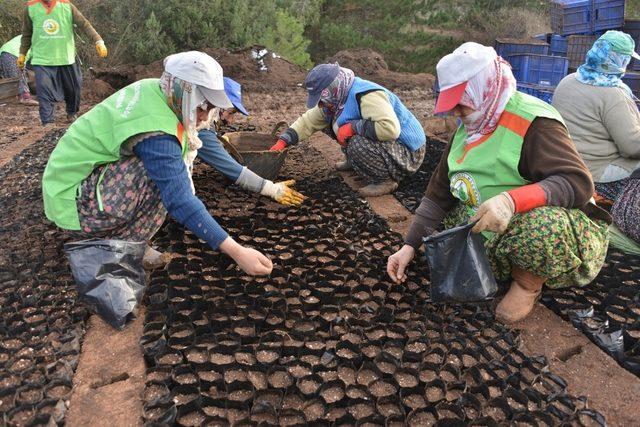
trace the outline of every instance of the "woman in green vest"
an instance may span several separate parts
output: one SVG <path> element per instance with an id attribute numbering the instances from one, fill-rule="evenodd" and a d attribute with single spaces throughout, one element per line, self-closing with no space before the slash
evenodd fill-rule
<path id="1" fill-rule="evenodd" d="M 19 78 L 18 85 L 18 99 L 20 103 L 32 105 L 38 105 L 38 102 L 31 97 L 26 74 L 21 71 L 16 62 L 18 58 L 20 45 L 22 36 L 18 35 L 0 46 L 0 78 Z M 30 56 L 30 51 L 28 51 L 26 60 L 28 61 Z"/>
<path id="2" fill-rule="evenodd" d="M 134 241 L 149 241 L 164 222 L 167 213 L 214 249 L 228 254 L 248 274 L 257 275 L 270 274 L 272 262 L 258 251 L 238 245 L 218 224 L 195 194 L 191 177 L 193 162 L 203 142 L 198 135 L 198 124 L 208 120 L 213 108 L 234 108 L 224 91 L 222 68 L 212 57 L 200 52 L 185 52 L 169 56 L 165 61 L 165 70 L 161 78 L 140 80 L 118 91 L 75 121 L 60 140 L 51 155 L 44 172 L 42 185 L 45 215 L 62 229 L 78 231 L 83 236 Z M 145 261 L 158 259 L 158 253 L 148 248 Z"/>
<path id="3" fill-rule="evenodd" d="M 28 0 L 23 17 L 23 31 L 17 64 L 21 68 L 25 66 L 27 52 L 30 48 L 32 53 L 31 64 L 35 72 L 40 118 L 43 126 L 54 122 L 54 104 L 64 98 L 66 105 L 67 121 L 72 122 L 76 118 L 80 105 L 82 78 L 82 71 L 76 60 L 76 53 L 74 33 L 75 25 L 94 41 L 97 54 L 104 59 L 108 53 L 103 40 L 84 16 L 69 0 Z"/>
<path id="4" fill-rule="evenodd" d="M 540 100 L 516 91 L 516 83 L 508 63 L 496 54 L 495 49 L 470 42 L 464 44 L 438 62 L 437 69 L 441 90 L 435 109 L 436 113 L 450 112 L 461 119 L 461 124 L 451 143 L 447 147 L 422 200 L 402 248 L 388 259 L 387 269 L 389 276 L 398 283 L 406 280 L 406 268 L 413 258 L 424 237 L 434 232 L 442 222 L 447 229 L 465 220 L 478 221 L 472 230 L 486 237 L 487 254 L 497 280 L 511 280 L 510 289 L 496 308 L 496 317 L 506 323 L 521 320 L 531 312 L 544 284 L 551 288 L 589 284 L 599 273 L 607 251 L 609 215 L 591 203 L 594 187 L 592 178 L 576 150 L 561 117 L 554 108 Z"/>

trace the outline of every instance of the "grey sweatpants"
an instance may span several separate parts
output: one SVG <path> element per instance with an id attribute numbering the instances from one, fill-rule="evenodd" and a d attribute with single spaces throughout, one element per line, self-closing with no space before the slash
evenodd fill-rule
<path id="1" fill-rule="evenodd" d="M 34 65 L 33 68 L 35 72 L 40 118 L 43 124 L 54 122 L 54 104 L 57 102 L 65 101 L 67 115 L 73 115 L 79 111 L 81 95 L 82 81 L 82 73 L 78 62 L 70 65 L 52 66 Z"/>

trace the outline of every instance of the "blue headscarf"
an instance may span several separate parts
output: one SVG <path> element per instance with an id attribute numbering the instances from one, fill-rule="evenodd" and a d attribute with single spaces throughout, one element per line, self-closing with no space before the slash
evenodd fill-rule
<path id="1" fill-rule="evenodd" d="M 631 98 L 635 98 L 630 88 L 621 80 L 631 59 L 630 55 L 625 54 L 615 51 L 611 43 L 606 40 L 599 39 L 594 44 L 587 54 L 585 63 L 578 68 L 577 73 L 577 78 L 580 82 L 594 86 L 605 87 L 619 87 L 625 91 Z"/>

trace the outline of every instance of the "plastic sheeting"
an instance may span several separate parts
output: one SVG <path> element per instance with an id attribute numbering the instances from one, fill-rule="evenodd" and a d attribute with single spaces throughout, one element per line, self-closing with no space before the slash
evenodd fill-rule
<path id="1" fill-rule="evenodd" d="M 425 256 L 429 266 L 431 279 L 431 285 L 430 289 L 432 302 L 457 302 L 462 303 L 482 301 L 493 298 L 497 290 L 497 285 L 487 258 L 482 235 L 471 232 L 475 222 L 450 229 L 424 239 L 425 251 Z"/>
<path id="2" fill-rule="evenodd" d="M 142 262 L 147 242 L 130 242 L 118 240 L 95 239 L 69 243 L 64 245 L 77 287 L 79 298 L 87 303 L 89 307 L 113 327 L 121 330 L 125 327 L 126 321 L 134 312 L 142 297 L 146 276 Z"/>

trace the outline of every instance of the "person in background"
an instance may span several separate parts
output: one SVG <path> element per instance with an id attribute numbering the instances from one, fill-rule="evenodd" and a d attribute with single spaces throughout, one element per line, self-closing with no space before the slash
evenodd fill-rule
<path id="1" fill-rule="evenodd" d="M 102 58 L 107 57 L 107 49 L 102 39 L 89 22 L 69 0 L 31 0 L 27 2 L 23 18 L 23 29 L 17 64 L 22 70 L 25 65 L 27 52 L 31 49 L 31 64 L 35 73 L 40 119 L 44 126 L 54 122 L 54 104 L 64 98 L 66 105 L 67 120 L 70 124 L 77 116 L 80 106 L 82 79 L 82 72 L 80 66 L 76 61 L 76 53 L 74 33 L 74 26 L 78 27 L 94 41 L 98 55 Z"/>
<path id="2" fill-rule="evenodd" d="M 198 158 L 225 175 L 230 180 L 242 188 L 271 198 L 284 205 L 298 206 L 304 201 L 305 197 L 293 189 L 294 180 L 275 183 L 259 176 L 246 167 L 239 164 L 226 150 L 218 138 L 215 128 L 216 124 L 233 124 L 237 113 L 247 116 L 249 115 L 242 103 L 240 84 L 228 77 L 224 77 L 224 90 L 234 107 L 220 110 L 218 114 L 212 114 L 214 130 L 208 125 L 199 131 L 198 135 L 203 145 L 198 151 Z"/>
<path id="3" fill-rule="evenodd" d="M 609 215 L 592 203 L 593 180 L 576 150 L 559 113 L 547 103 L 516 90 L 516 81 L 508 63 L 498 56 L 493 48 L 470 42 L 464 44 L 438 62 L 437 69 L 441 90 L 434 113 L 453 112 L 462 122 L 452 141 L 448 144 L 429 184 L 401 249 L 388 259 L 387 271 L 391 279 L 399 283 L 406 279 L 406 269 L 425 237 L 435 231 L 443 222 L 446 229 L 466 221 L 478 221 L 471 231 L 484 234 L 488 259 L 497 280 L 511 280 L 511 287 L 496 308 L 496 317 L 503 322 L 510 323 L 523 319 L 531 312 L 544 284 L 551 288 L 585 285 L 594 279 L 602 267 L 607 252 Z"/>
<path id="4" fill-rule="evenodd" d="M 55 147 L 47 163 L 42 180 L 44 207 L 47 218 L 63 229 L 75 231 L 83 236 L 141 242 L 149 242 L 162 225 L 167 213 L 214 249 L 226 253 L 247 273 L 253 275 L 270 274 L 272 262 L 260 252 L 240 245 L 223 230 L 196 195 L 190 173 L 198 150 L 203 144 L 198 136 L 197 125 L 208 120 L 212 109 L 233 107 L 224 90 L 222 67 L 212 58 L 201 52 L 192 51 L 171 55 L 164 60 L 164 71 L 160 79 L 143 79 L 123 88 L 84 114 L 71 125 Z M 149 246 L 144 260 L 148 267 L 159 267 L 163 258 Z"/>
<path id="5" fill-rule="evenodd" d="M 640 60 L 640 56 L 635 51 L 635 43 L 632 37 L 620 31 L 607 31 L 594 44 L 587 54 L 585 63 L 574 73 L 567 76 L 562 80 L 555 91 L 552 103 L 564 119 L 577 149 L 587 166 L 595 182 L 596 193 L 606 199 L 615 202 L 632 172 L 640 166 L 640 114 L 631 89 L 621 80 L 632 57 Z"/>
<path id="6" fill-rule="evenodd" d="M 617 199 L 613 205 L 612 212 L 614 223 L 623 235 L 621 241 L 616 240 L 616 246 L 628 253 L 640 255 L 640 168 L 634 171 L 627 180 L 626 184 L 621 191 Z"/>
<path id="7" fill-rule="evenodd" d="M 398 186 L 398 182 L 416 172 L 424 160 L 426 136 L 419 122 L 394 93 L 375 83 L 356 77 L 352 70 L 342 67 L 336 63 L 318 65 L 310 71 L 305 80 L 305 86 L 308 92 L 307 111 L 282 133 L 272 150 L 280 150 L 306 139 L 317 131 L 323 130 L 340 144 L 347 160 L 337 164 L 336 168 L 341 171 L 354 170 L 356 174 L 369 183 L 358 191 L 364 196 L 379 196 L 393 192 Z"/>
<path id="8" fill-rule="evenodd" d="M 18 98 L 20 103 L 32 105 L 38 105 L 38 102 L 32 98 L 28 85 L 26 73 L 18 67 L 17 62 L 20 44 L 22 35 L 18 35 L 0 46 L 0 78 L 19 78 L 18 85 Z M 30 57 L 30 50 L 27 53 L 26 61 L 29 61 Z"/>

